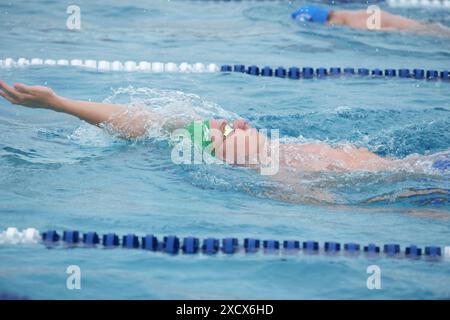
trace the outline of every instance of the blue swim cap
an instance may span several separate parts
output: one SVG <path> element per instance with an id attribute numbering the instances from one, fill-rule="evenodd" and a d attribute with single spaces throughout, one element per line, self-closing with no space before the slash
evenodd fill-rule
<path id="1" fill-rule="evenodd" d="M 316 22 L 321 23 L 325 23 L 328 19 L 330 11 L 326 8 L 319 7 L 317 6 L 312 5 L 308 6 L 304 6 L 295 11 L 291 14 L 292 18 L 301 21 Z"/>

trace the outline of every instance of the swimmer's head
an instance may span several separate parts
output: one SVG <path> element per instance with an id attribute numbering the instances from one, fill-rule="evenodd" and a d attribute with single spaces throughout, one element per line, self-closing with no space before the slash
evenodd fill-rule
<path id="1" fill-rule="evenodd" d="M 229 122 L 224 119 L 213 119 L 210 121 L 211 127 L 217 130 L 212 130 L 216 135 L 212 139 L 216 157 L 230 163 L 241 165 L 248 164 L 256 159 L 260 158 L 260 153 L 264 151 L 264 146 L 268 140 L 266 136 L 262 134 L 256 129 L 251 127 L 246 121 L 242 119 Z"/>
<path id="2" fill-rule="evenodd" d="M 247 162 L 251 159 L 257 158 L 267 140 L 266 136 L 258 132 L 255 128 L 251 128 L 245 120 L 241 119 L 230 122 L 224 119 L 207 119 L 203 120 L 197 120 L 188 124 L 185 128 L 188 131 L 195 146 L 203 151 L 207 150 L 214 156 L 229 163 L 239 164 L 243 164 Z"/>
<path id="3" fill-rule="evenodd" d="M 309 22 L 326 23 L 328 20 L 330 12 L 327 8 L 320 7 L 312 5 L 308 5 L 310 6 L 304 6 L 298 9 L 291 14 L 291 17 L 296 20 L 298 20 L 304 22 Z"/>
<path id="4" fill-rule="evenodd" d="M 187 130 L 194 145 L 202 151 L 207 150 L 211 155 L 215 156 L 215 151 L 225 140 L 229 136 L 237 129 L 246 129 L 249 125 L 243 120 L 237 120 L 231 123 L 224 119 L 206 119 L 202 120 L 196 120 L 189 123 L 185 128 Z"/>

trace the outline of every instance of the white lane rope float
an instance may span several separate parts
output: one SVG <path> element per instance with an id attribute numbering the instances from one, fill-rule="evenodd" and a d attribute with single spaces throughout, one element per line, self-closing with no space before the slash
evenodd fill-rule
<path id="1" fill-rule="evenodd" d="M 178 72 L 207 73 L 220 72 L 220 67 L 213 63 L 208 64 L 198 63 L 189 64 L 185 62 L 178 64 L 171 62 L 167 63 L 143 61 L 138 62 L 134 61 L 127 61 L 123 62 L 119 61 L 94 60 L 90 59 L 83 60 L 79 59 L 74 59 L 70 60 L 66 59 L 48 59 L 34 58 L 30 59 L 22 58 L 15 60 L 11 58 L 0 60 L 0 69 L 21 68 L 36 66 L 69 66 L 102 72 L 114 71 L 137 72 L 156 72 L 154 73 L 169 72 L 175 73 Z"/>

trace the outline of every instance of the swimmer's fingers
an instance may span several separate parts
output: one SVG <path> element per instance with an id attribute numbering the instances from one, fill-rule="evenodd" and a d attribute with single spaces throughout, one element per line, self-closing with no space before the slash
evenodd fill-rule
<path id="1" fill-rule="evenodd" d="M 21 104 L 23 100 L 22 94 L 12 91 L 8 88 L 5 89 L 3 86 L 0 91 L 0 96 L 2 97 L 13 104 Z"/>
<path id="2" fill-rule="evenodd" d="M 0 91 L 0 96 L 4 98 L 6 100 L 14 104 L 16 103 L 14 99 L 10 96 L 4 92 L 2 91 Z"/>
<path id="3" fill-rule="evenodd" d="M 10 86 L 6 83 L 4 81 L 0 80 L 0 89 L 3 91 L 1 92 L 5 94 L 10 98 L 16 100 L 18 99 L 18 97 L 20 94 L 17 90 Z M 6 99 L 5 95 L 1 95 L 5 98 Z M 7 99 L 7 100 L 11 101 L 8 99 Z"/>
<path id="4" fill-rule="evenodd" d="M 35 99 L 34 100 L 33 94 L 29 94 L 30 91 L 23 85 L 17 84 L 13 87 L 10 86 L 3 81 L 0 81 L 1 96 L 10 102 L 16 104 L 26 106 L 31 106 Z"/>
<path id="5" fill-rule="evenodd" d="M 17 90 L 16 91 L 20 93 L 19 99 L 20 99 L 22 104 L 27 105 L 34 102 L 35 100 L 39 99 L 39 86 L 28 86 L 20 83 L 16 83 L 13 88 Z"/>
<path id="6" fill-rule="evenodd" d="M 12 95 L 2 91 L 0 91 L 0 96 L 1 96 L 13 104 L 25 106 L 29 106 L 29 101 L 31 101 L 32 97 L 29 95 L 20 93 L 16 95 L 12 96 Z"/>
<path id="7" fill-rule="evenodd" d="M 25 84 L 19 83 L 17 83 L 14 85 L 14 89 L 19 92 L 25 94 L 32 94 L 32 87 L 24 85 Z"/>

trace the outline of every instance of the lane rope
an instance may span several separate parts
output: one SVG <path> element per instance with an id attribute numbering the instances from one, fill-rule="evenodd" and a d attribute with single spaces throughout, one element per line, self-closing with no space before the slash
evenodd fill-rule
<path id="1" fill-rule="evenodd" d="M 418 80 L 439 80 L 450 81 L 450 74 L 449 70 L 442 70 L 440 71 L 432 69 L 428 70 L 418 68 L 410 69 L 403 68 L 399 69 L 390 68 L 386 69 L 375 68 L 375 69 L 347 67 L 343 68 L 339 67 L 323 68 L 325 67 L 314 68 L 310 67 L 281 67 L 273 68 L 269 66 L 260 67 L 256 65 L 246 66 L 242 64 L 238 64 L 232 65 L 226 64 L 219 66 L 214 63 L 205 64 L 199 62 L 191 64 L 185 62 L 178 64 L 171 62 L 170 63 L 142 61 L 138 62 L 129 60 L 124 62 L 118 61 L 95 60 L 89 59 L 86 60 L 76 59 L 69 60 L 65 59 L 48 59 L 34 58 L 30 59 L 22 58 L 15 60 L 10 57 L 0 61 L 0 68 L 6 69 L 32 67 L 35 66 L 51 66 L 72 67 L 101 72 L 124 72 L 183 73 L 214 73 L 218 72 L 227 73 L 236 72 L 255 76 L 285 78 L 292 79 L 306 79 L 345 76 L 358 76 L 365 77 L 370 76 L 376 78 L 410 78 Z"/>
<path id="2" fill-rule="evenodd" d="M 417 68 L 411 69 L 402 68 L 397 70 L 392 68 L 384 69 L 375 68 L 375 69 L 362 68 L 344 67 L 346 68 L 336 67 L 327 68 L 321 67 L 318 68 L 306 67 L 301 68 L 297 67 L 283 68 L 285 67 L 271 68 L 269 65 L 261 68 L 259 66 L 253 65 L 247 67 L 241 64 L 235 65 L 222 65 L 220 71 L 225 73 L 238 72 L 256 76 L 285 78 L 294 79 L 306 79 L 344 76 L 359 76 L 363 77 L 370 76 L 376 78 L 384 77 L 385 78 L 410 78 L 418 80 L 439 80 L 450 81 L 450 74 L 449 70 L 444 70 L 440 71 L 436 70 L 426 70 Z"/>
<path id="3" fill-rule="evenodd" d="M 192 236 L 181 238 L 171 235 L 160 238 L 152 234 L 141 236 L 132 233 L 121 236 L 114 233 L 106 233 L 101 236 L 96 232 L 87 232 L 82 234 L 78 231 L 72 230 L 67 230 L 60 234 L 55 230 L 50 230 L 40 233 L 36 228 L 28 228 L 21 231 L 14 227 L 9 227 L 4 231 L 0 233 L 0 244 L 6 245 L 29 244 L 42 244 L 48 247 L 53 247 L 61 244 L 66 248 L 82 247 L 103 248 L 114 248 L 119 247 L 131 249 L 140 249 L 148 251 L 167 253 L 172 255 L 179 254 L 196 254 L 215 255 L 221 253 L 227 255 L 241 253 L 252 253 L 277 254 L 282 253 L 293 254 L 301 251 L 308 254 L 320 254 L 334 256 L 342 254 L 346 256 L 358 256 L 362 254 L 371 257 L 382 257 L 407 258 L 415 260 L 422 259 L 429 261 L 443 260 L 450 261 L 450 246 L 443 247 L 434 245 L 430 245 L 422 248 L 412 244 L 403 248 L 398 244 L 394 243 L 385 244 L 381 247 L 373 243 L 365 245 L 351 242 L 342 244 L 337 242 L 328 241 L 320 245 L 318 241 L 280 240 L 262 240 L 254 238 L 245 238 L 242 242 L 233 237 L 227 237 L 222 239 L 211 237 L 202 240 Z"/>

